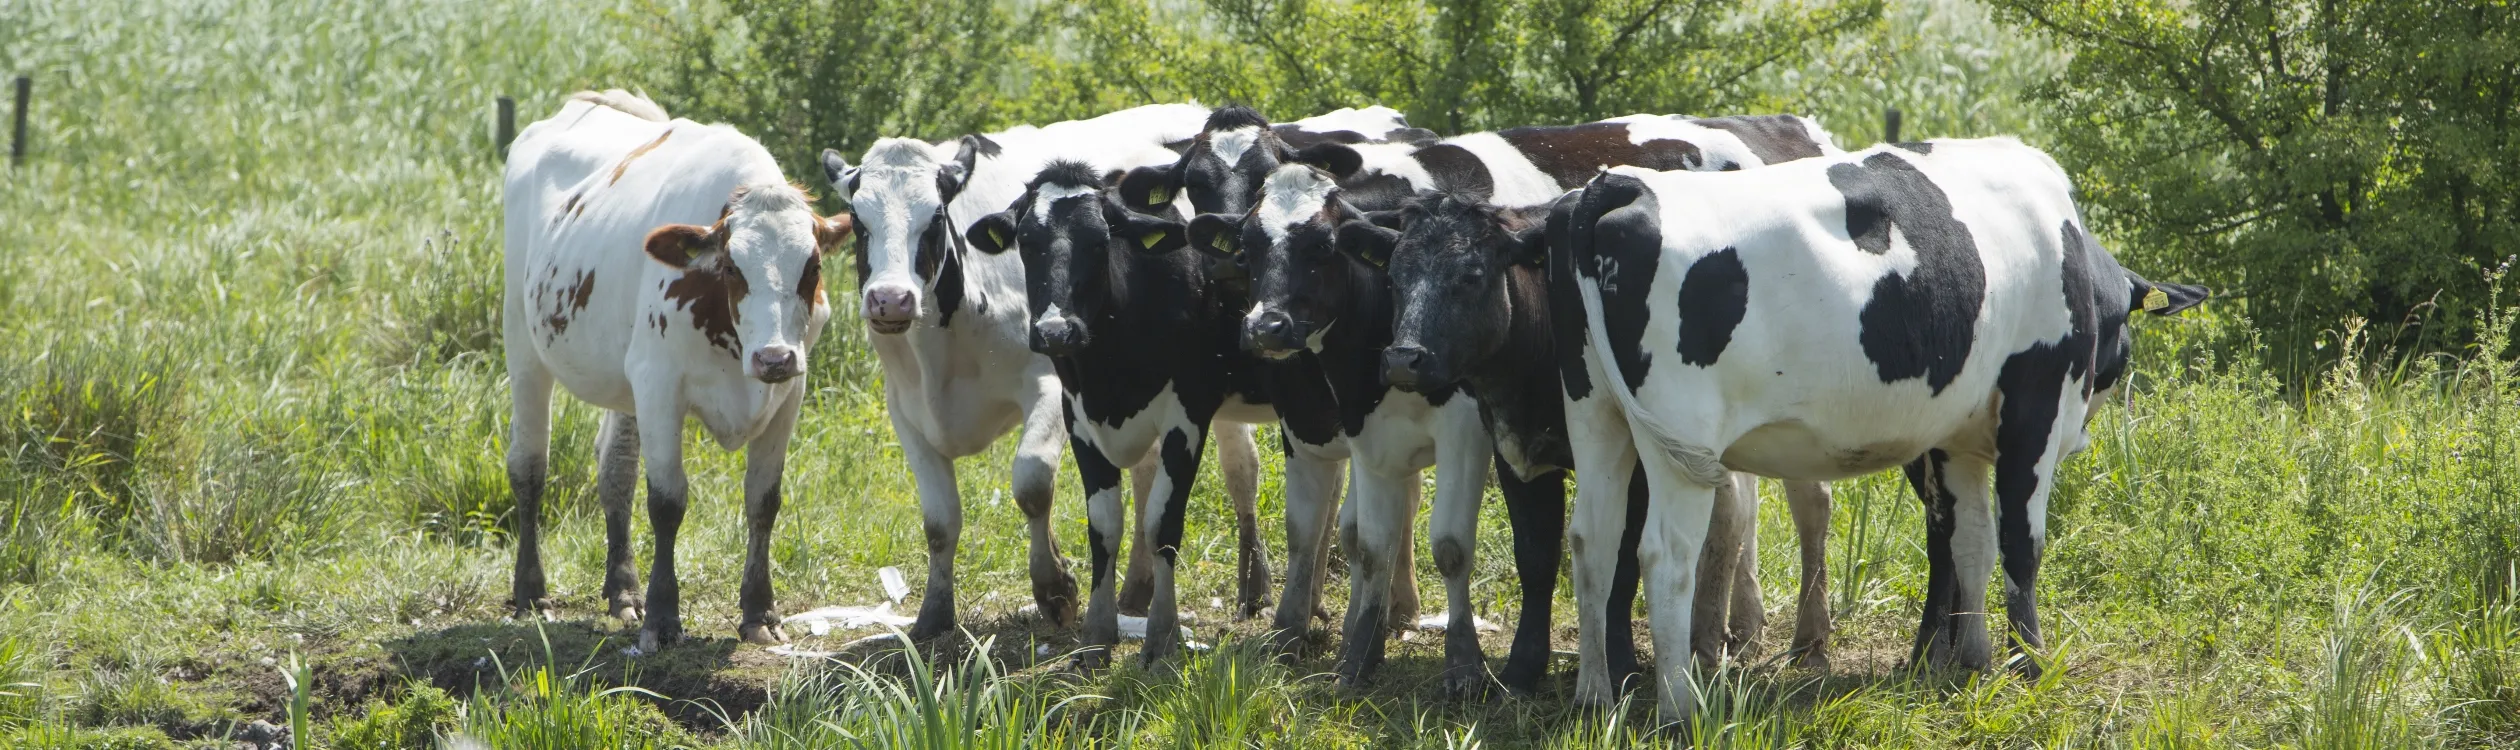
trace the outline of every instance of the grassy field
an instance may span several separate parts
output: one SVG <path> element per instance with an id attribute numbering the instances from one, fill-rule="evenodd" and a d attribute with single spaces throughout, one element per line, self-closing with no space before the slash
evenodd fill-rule
<path id="1" fill-rule="evenodd" d="M 0 187 L 0 604 L 0 746 L 38 748 L 228 747 L 258 720 L 299 725 L 297 747 L 434 747 L 442 736 L 490 747 L 1013 747 L 1017 746 L 1598 747 L 1670 742 L 1729 747 L 2504 747 L 2520 737 L 2520 616 L 2508 596 L 2520 531 L 2520 390 L 2499 345 L 2395 368 L 2349 363 L 2316 383 L 2289 387 L 2253 364 L 2250 325 L 2235 305 L 2145 327 L 2134 388 L 2094 424 L 2095 446 L 2061 472 L 2044 593 L 2054 647 L 2046 677 L 1912 673 L 1902 668 L 1924 573 L 1917 506 L 1894 475 L 1842 484 L 1830 551 L 1840 625 L 1835 670 L 1822 675 L 1753 659 L 1710 677 L 1710 709 L 1689 736 L 1653 731 L 1649 710 L 1575 712 L 1553 696 L 1459 705 L 1434 699 L 1438 638 L 1405 639 L 1376 688 L 1350 695 L 1317 678 L 1325 659 L 1276 664 L 1242 645 L 1258 624 L 1225 622 L 1233 557 L 1221 492 L 1203 477 L 1183 578 L 1198 640 L 1217 646 L 1171 670 L 1068 675 L 1051 668 L 1073 640 L 1027 615 L 1020 515 L 1004 497 L 1009 447 L 961 464 L 970 516 L 961 558 L 972 636 L 907 660 L 861 648 L 837 662 L 779 656 L 734 640 L 740 545 L 737 458 L 693 440 L 693 510 L 682 553 L 690 643 L 657 655 L 623 655 L 635 636 L 600 613 L 601 528 L 591 498 L 594 412 L 569 403 L 556 436 L 549 569 L 562 609 L 551 623 L 506 619 L 508 495 L 501 466 L 507 397 L 496 349 L 498 185 L 489 114 L 494 95 L 512 94 L 529 122 L 568 92 L 636 73 L 619 6 L 518 0 L 35 0 L 0 3 L 0 72 L 36 76 L 32 152 Z M 915 502 L 882 408 L 862 328 L 844 314 L 817 357 L 772 557 L 781 612 L 882 600 L 875 569 L 925 565 Z M 2024 115 L 1985 110 L 1980 75 L 2053 64 L 1988 57 L 2027 46 L 1937 1 L 1896 5 L 1892 22 L 1962 31 L 1962 41 L 1901 64 L 1954 71 L 1963 94 L 1908 127 L 2034 129 Z M 1511 622 L 1508 541 L 1494 530 L 1481 540 L 1475 590 L 1485 619 Z M 1794 551 L 1781 503 L 1769 504 L 1762 552 L 1771 605 L 1788 602 Z M 1852 96 L 1818 63 L 1777 82 L 1782 95 Z M 1058 527 L 1069 550 L 1086 549 L 1073 474 L 1061 480 Z M 871 632 L 798 633 L 801 647 L 827 649 Z M 1791 614 L 1771 609 L 1769 643 L 1783 643 Z M 1420 571 L 1429 613 L 1443 606 L 1432 570 Z M 1572 618 L 1560 616 L 1559 648 L 1572 649 Z M 1889 90 L 1848 108 L 1907 101 Z"/>

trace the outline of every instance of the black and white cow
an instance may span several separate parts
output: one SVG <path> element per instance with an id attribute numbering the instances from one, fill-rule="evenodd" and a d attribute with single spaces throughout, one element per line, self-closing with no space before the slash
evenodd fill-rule
<path id="1" fill-rule="evenodd" d="M 1343 428 L 1353 455 L 1351 510 L 1340 524 L 1350 553 L 1352 595 L 1340 675 L 1351 682 L 1362 680 L 1382 659 L 1380 610 L 1389 600 L 1378 579 L 1398 560 L 1415 507 L 1416 473 L 1431 464 L 1438 469 L 1432 545 L 1449 594 L 1446 690 L 1461 694 L 1484 682 L 1484 665 L 1469 611 L 1467 590 L 1478 498 L 1495 453 L 1476 401 L 1447 383 L 1413 391 L 1393 391 L 1383 381 L 1383 353 L 1393 325 L 1389 280 L 1380 267 L 1336 252 L 1341 226 L 1397 207 L 1427 190 L 1461 192 L 1514 205 L 1545 202 L 1576 186 L 1602 164 L 1642 163 L 1679 168 L 1716 165 L 1692 143 L 1652 135 L 1672 130 L 1677 119 L 1641 116 L 1585 126 L 1519 129 L 1407 144 L 1316 144 L 1271 174 L 1258 204 L 1243 215 L 1205 213 L 1190 226 L 1192 244 L 1247 268 L 1256 302 L 1243 323 L 1245 347 L 1277 359 L 1309 353 L 1319 358 L 1339 400 Z M 1522 620 L 1500 681 L 1512 689 L 1530 689 L 1545 672 L 1549 618 L 1564 505 L 1562 475 L 1538 477 L 1505 470 L 1497 473 L 1516 527 L 1518 575 L 1524 583 Z"/>
<path id="2" fill-rule="evenodd" d="M 1526 204 L 1545 190 L 1487 196 L 1460 191 L 1430 194 L 1405 203 L 1397 230 L 1358 220 L 1341 229 L 1339 248 L 1375 265 L 1388 265 L 1394 296 L 1394 327 L 1382 361 L 1385 381 L 1402 388 L 1467 386 L 1475 395 L 1505 472 L 1555 488 L 1561 505 L 1563 471 L 1571 467 L 1555 355 L 1555 329 L 1543 267 L 1545 219 L 1553 197 Z M 1602 166 L 1626 163 L 1701 171 L 1738 169 L 1840 152 L 1816 122 L 1792 116 L 1689 118 L 1636 116 L 1561 128 L 1513 130 L 1501 134 L 1559 185 L 1579 186 Z M 1756 480 L 1738 476 L 1739 490 L 1725 492 L 1709 547 L 1739 552 L 1704 556 L 1701 579 L 1733 582 L 1699 595 L 1693 644 L 1705 660 L 1748 646 L 1764 628 L 1764 608 L 1756 575 Z M 1787 481 L 1785 488 L 1801 543 L 1802 573 L 1794 647 L 1800 664 L 1824 668 L 1829 619 L 1825 551 L 1830 498 L 1825 484 Z M 1551 543 L 1539 553 L 1554 561 L 1557 548 Z M 1543 544 L 1537 533 L 1516 542 Z M 1590 481 L 1633 481 L 1626 475 Z"/>
<path id="3" fill-rule="evenodd" d="M 2129 366 L 2132 313 L 2176 314 L 2206 297 L 2202 288 L 2151 282 L 2123 269 L 2088 235 L 2063 171 L 2043 153 L 2007 139 L 1900 144 L 1733 173 L 1660 172 L 1616 167 L 1556 205 L 1549 220 L 1552 295 L 1581 345 L 1560 346 L 1571 448 L 1584 477 L 1638 459 L 1653 493 L 1640 548 L 1657 651 L 1660 701 L 1666 717 L 1685 718 L 1696 706 L 1683 634 L 1689 633 L 1695 566 L 1726 469 L 1808 480 L 1844 479 L 1903 464 L 1928 501 L 1931 580 L 1919 645 L 1925 659 L 1981 668 L 1988 660 L 1982 585 L 2001 549 L 2010 619 L 2024 647 L 2040 645 L 2034 594 L 2047 499 L 2059 461 L 2087 446 L 2086 419 Z M 1617 525 L 1620 507 L 1588 482 L 1579 487 L 1574 535 L 1583 651 L 1578 700 L 1606 703 L 1614 691 L 1602 651 L 1607 553 L 1583 540 Z"/>
<path id="4" fill-rule="evenodd" d="M 1432 138 L 1431 132 L 1408 127 L 1396 111 L 1381 106 L 1343 110 L 1275 126 L 1254 109 L 1234 104 L 1214 111 L 1199 134 L 1172 163 L 1131 169 L 1118 185 L 1123 204 L 1135 212 L 1177 217 L 1184 206 L 1198 212 L 1241 215 L 1259 200 L 1261 183 L 1277 166 L 1299 159 L 1301 150 L 1323 144 L 1383 143 L 1391 140 Z M 1309 629 L 1305 615 L 1318 613 L 1328 548 L 1328 514 L 1338 501 L 1337 464 L 1348 456 L 1335 399 L 1317 360 L 1307 354 L 1264 364 L 1271 401 L 1279 413 L 1288 459 L 1331 460 L 1332 475 L 1288 480 L 1286 520 L 1292 568 L 1274 626 L 1281 650 L 1294 651 Z M 1393 604 L 1388 618 L 1394 628 L 1414 625 L 1418 609 L 1412 559 L 1405 541 L 1392 574 Z M 1236 263 L 1210 263 L 1207 274 L 1240 308 L 1249 304 L 1249 282 Z M 1326 493 L 1310 486 L 1313 481 L 1329 482 Z M 1132 553 L 1133 572 L 1139 555 Z"/>
<path id="5" fill-rule="evenodd" d="M 687 500 L 681 441 L 685 419 L 694 418 L 721 447 L 746 449 L 745 512 L 748 542 L 739 600 L 741 637 L 756 644 L 780 641 L 767 559 L 785 457 L 803 396 L 807 355 L 829 315 L 822 284 L 822 255 L 850 234 L 848 217 L 818 218 L 764 147 L 730 127 L 670 119 L 651 102 L 619 91 L 574 95 L 554 117 L 528 126 L 511 145 L 505 173 L 505 350 L 513 391 L 513 421 L 506 466 L 521 520 L 512 601 L 520 613 L 544 610 L 547 592 L 539 549 L 540 498 L 545 483 L 554 385 L 604 410 L 596 492 L 605 510 L 607 538 L 603 601 L 615 616 L 643 623 L 638 646 L 651 652 L 683 637 L 674 551 Z M 629 505 L 641 459 L 645 458 L 649 516 L 656 538 L 649 587 L 641 598 L 629 544 Z"/>
<path id="6" fill-rule="evenodd" d="M 1150 548 L 1157 561 L 1143 657 L 1150 664 L 1174 654 L 1180 645 L 1175 581 L 1189 493 L 1211 421 L 1251 424 L 1275 419 L 1258 366 L 1233 346 L 1234 298 L 1211 283 L 1201 257 L 1173 252 L 1183 244 L 1179 223 L 1128 211 L 1106 186 L 1119 180 L 1086 163 L 1062 161 L 1047 165 L 1010 210 L 981 218 L 968 233 L 974 247 L 993 256 L 1014 248 L 1023 263 L 1033 324 L 1030 347 L 1053 359 L 1063 385 L 1072 449 L 1087 500 L 1092 552 L 1092 588 L 1081 634 L 1088 663 L 1101 663 L 1119 639 L 1114 570 L 1124 537 L 1118 467 L 1154 455 L 1160 470 L 1139 524 L 1148 530 L 1133 542 Z M 1325 502 L 1312 494 L 1335 490 L 1335 459 L 1289 452 L 1289 508 Z M 1153 148 L 1144 162 L 1171 161 L 1172 152 Z M 1290 570 L 1309 570 L 1299 555 Z"/>
<path id="7" fill-rule="evenodd" d="M 1076 622 L 1076 584 L 1058 550 L 1049 514 L 1058 462 L 1066 443 L 1058 379 L 1049 360 L 1028 348 L 1033 322 L 1025 301 L 1023 268 L 1014 257 L 967 253 L 962 237 L 973 223 L 1012 204 L 1041 166 L 1058 157 L 1108 164 L 1149 147 L 1191 139 L 1209 112 L 1195 105 L 1150 105 L 1083 120 L 969 136 L 939 144 L 895 137 L 876 141 L 856 167 L 829 149 L 822 155 L 828 178 L 848 196 L 856 223 L 862 315 L 885 373 L 887 410 L 918 487 L 930 557 L 924 603 L 910 634 L 921 640 L 954 630 L 954 565 L 963 521 L 953 461 L 983 451 L 1009 430 L 1022 425 L 1013 471 L 1013 494 L 1029 525 L 1032 592 L 1043 615 L 1064 626 Z M 1247 432 L 1220 431 L 1219 441 L 1241 435 L 1241 450 L 1222 445 L 1230 488 L 1256 487 L 1256 463 L 1237 473 L 1234 458 L 1253 455 Z"/>

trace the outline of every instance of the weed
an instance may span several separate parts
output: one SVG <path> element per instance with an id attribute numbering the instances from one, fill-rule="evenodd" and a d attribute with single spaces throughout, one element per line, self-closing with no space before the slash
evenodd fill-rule
<path id="1" fill-rule="evenodd" d="M 399 702 L 372 701 L 353 718 L 346 715 L 330 728 L 330 745 L 336 750 L 431 750 L 442 736 L 452 734 L 458 725 L 460 703 L 444 691 L 426 683 L 416 682 L 404 686 L 404 697 Z"/>

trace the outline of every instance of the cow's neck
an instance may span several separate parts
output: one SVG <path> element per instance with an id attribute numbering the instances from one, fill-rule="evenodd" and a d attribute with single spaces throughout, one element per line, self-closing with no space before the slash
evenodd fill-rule
<path id="1" fill-rule="evenodd" d="M 1571 457 L 1566 440 L 1564 406 L 1555 363 L 1547 284 L 1543 270 L 1515 264 L 1505 269 L 1505 302 L 1508 306 L 1507 333 L 1503 344 L 1481 361 L 1473 363 L 1465 378 L 1477 399 L 1483 421 L 1516 472 L 1528 478 L 1549 468 L 1571 467 Z"/>

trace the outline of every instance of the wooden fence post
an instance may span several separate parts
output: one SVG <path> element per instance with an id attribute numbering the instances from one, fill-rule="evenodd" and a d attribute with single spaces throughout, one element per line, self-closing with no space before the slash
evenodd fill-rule
<path id="1" fill-rule="evenodd" d="M 27 128 L 31 95 L 31 76 L 17 76 L 14 81 L 14 111 L 10 155 L 12 167 L 22 164 L 26 148 Z"/>
<path id="2" fill-rule="evenodd" d="M 496 98 L 496 147 L 498 159 L 504 161 L 509 146 L 514 136 L 514 101 L 511 97 L 503 95 Z"/>
<path id="3" fill-rule="evenodd" d="M 1895 143 L 1900 141 L 1902 126 L 1902 115 L 1899 109 L 1895 107 L 1886 108 L 1884 123 L 1884 142 Z"/>

